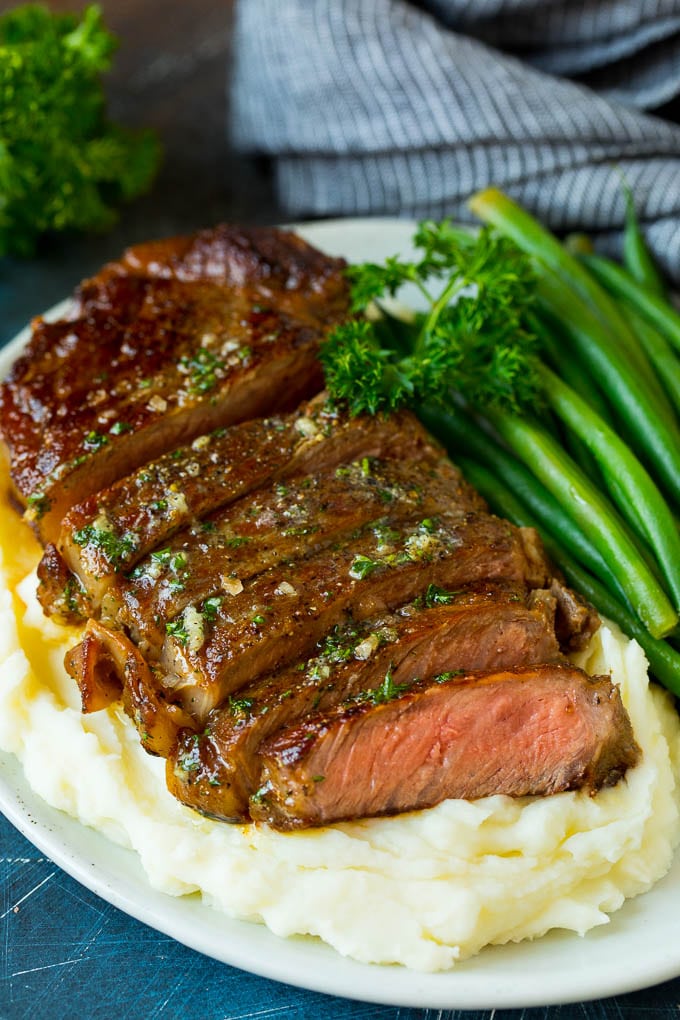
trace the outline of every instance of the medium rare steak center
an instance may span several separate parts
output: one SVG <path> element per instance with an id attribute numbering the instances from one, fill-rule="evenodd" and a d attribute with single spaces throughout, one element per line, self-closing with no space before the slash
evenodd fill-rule
<path id="1" fill-rule="evenodd" d="M 342 261 L 328 258 L 287 231 L 222 227 L 192 237 L 137 247 L 80 287 L 69 315 L 57 323 L 35 322 L 31 341 L 0 390 L 0 423 L 11 466 L 13 494 L 44 543 L 39 596 L 45 612 L 60 622 L 85 624 L 82 640 L 67 655 L 67 667 L 80 689 L 85 713 L 121 700 L 147 750 L 167 759 L 167 786 L 179 800 L 201 812 L 232 822 L 261 821 L 285 830 L 430 807 L 448 798 L 540 795 L 614 785 L 640 755 L 618 690 L 606 676 L 591 677 L 567 662 L 567 654 L 585 646 L 599 624 L 595 612 L 563 584 L 547 559 L 536 531 L 496 518 L 411 413 L 348 416 L 321 392 L 320 344 L 349 311 Z"/>

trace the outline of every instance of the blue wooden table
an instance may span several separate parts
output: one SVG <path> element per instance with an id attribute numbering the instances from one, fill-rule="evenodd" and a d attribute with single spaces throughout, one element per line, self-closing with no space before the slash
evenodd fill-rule
<path id="1" fill-rule="evenodd" d="M 3 949 L 0 976 L 0 1020 L 223 1020 L 241 1018 L 260 1020 L 360 1017 L 387 1020 L 539 1020 L 636 1020 L 677 1020 L 680 1000 L 680 979 L 646 991 L 588 1004 L 516 1010 L 478 1011 L 402 1009 L 333 998 L 259 978 L 204 957 L 132 919 L 82 887 L 42 855 L 0 816 L 0 943 Z"/>

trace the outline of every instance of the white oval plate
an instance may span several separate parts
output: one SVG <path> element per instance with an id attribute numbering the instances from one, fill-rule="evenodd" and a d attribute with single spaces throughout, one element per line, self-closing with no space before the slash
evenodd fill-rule
<path id="1" fill-rule="evenodd" d="M 642 988 L 680 975 L 680 944 L 677 918 L 680 913 L 680 857 L 676 856 L 672 871 L 647 894 L 627 902 L 608 925 L 592 930 L 584 939 L 569 933 L 554 932 L 537 941 L 491 948 L 447 973 L 423 974 L 403 968 L 365 965 L 344 958 L 326 945 L 312 938 L 280 939 L 261 926 L 230 919 L 203 904 L 198 896 L 175 898 L 155 891 L 148 883 L 136 854 L 110 843 L 103 836 L 49 806 L 31 791 L 14 756 L 0 753 L 0 810 L 31 842 L 79 882 L 130 915 L 202 953 L 255 974 L 329 994 L 402 1007 L 477 1009 L 527 1007 L 599 998 Z M 408 255 L 413 224 L 403 220 L 364 220 L 328 221 L 297 228 L 308 240 L 330 254 L 343 255 L 350 260 L 379 260 L 394 253 Z M 0 376 L 4 375 L 29 335 L 26 329 L 0 354 Z M 53 309 L 49 316 L 64 314 L 65 303 Z"/>

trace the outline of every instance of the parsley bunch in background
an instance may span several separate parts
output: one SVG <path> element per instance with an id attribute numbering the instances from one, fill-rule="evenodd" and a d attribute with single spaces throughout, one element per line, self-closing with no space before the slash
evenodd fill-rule
<path id="1" fill-rule="evenodd" d="M 130 132 L 108 121 L 101 74 L 109 69 L 116 41 L 104 26 L 99 8 L 90 6 L 80 15 L 52 14 L 43 6 L 28 5 L 16 8 L 0 18 L 0 254 L 32 255 L 39 236 L 47 232 L 70 230 L 100 230 L 111 226 L 116 218 L 115 205 L 142 192 L 150 185 L 159 163 L 160 147 L 151 131 Z"/>

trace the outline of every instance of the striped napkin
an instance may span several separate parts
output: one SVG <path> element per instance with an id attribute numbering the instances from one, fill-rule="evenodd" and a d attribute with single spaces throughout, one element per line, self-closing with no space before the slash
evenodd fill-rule
<path id="1" fill-rule="evenodd" d="M 634 193 L 637 210 L 652 248 L 665 269 L 680 282 L 680 127 L 645 113 L 680 94 L 680 0 L 332 0 L 240 0 L 236 12 L 230 118 L 233 141 L 240 150 L 271 156 L 281 203 L 291 216 L 387 215 L 469 218 L 464 205 L 471 192 L 490 184 L 501 186 L 558 231 L 582 229 L 595 234 L 599 249 L 616 251 L 624 216 L 622 175 Z"/>

